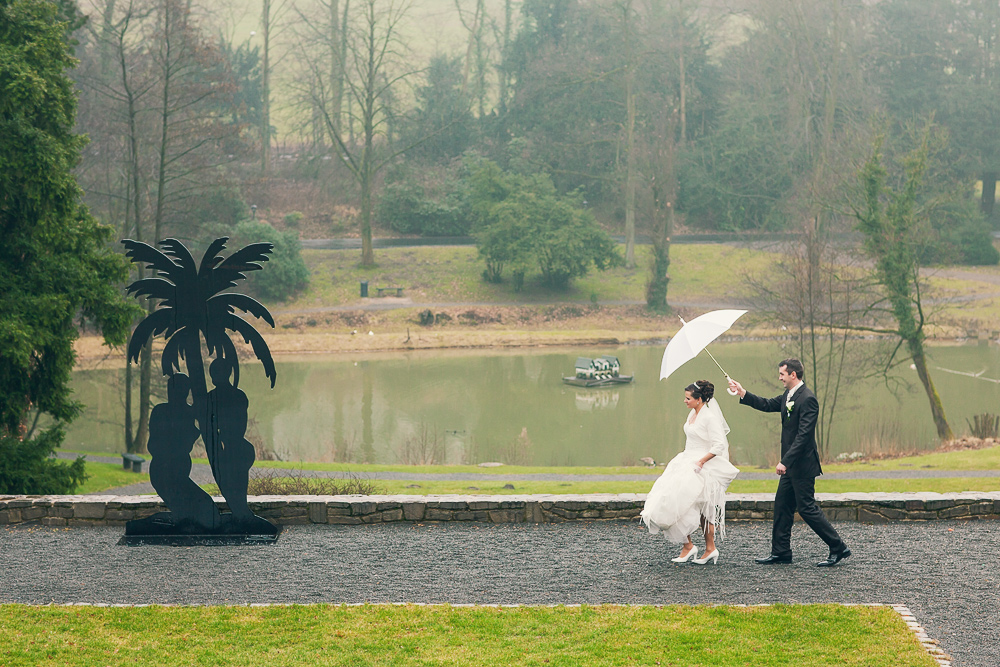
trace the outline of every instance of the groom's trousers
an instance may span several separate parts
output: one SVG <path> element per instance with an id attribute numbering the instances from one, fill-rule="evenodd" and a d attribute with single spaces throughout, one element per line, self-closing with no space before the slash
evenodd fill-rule
<path id="1" fill-rule="evenodd" d="M 808 476 L 799 477 L 786 474 L 780 477 L 777 491 L 775 496 L 771 554 L 778 557 L 791 556 L 790 538 L 796 510 L 804 521 L 829 547 L 831 552 L 838 552 L 847 547 L 816 503 L 814 496 L 815 478 Z"/>

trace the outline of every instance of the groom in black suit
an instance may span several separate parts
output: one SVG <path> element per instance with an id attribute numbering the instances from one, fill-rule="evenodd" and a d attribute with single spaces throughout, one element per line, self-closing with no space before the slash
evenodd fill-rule
<path id="1" fill-rule="evenodd" d="M 829 567 L 850 556 L 851 552 L 815 502 L 815 478 L 822 473 L 815 435 L 819 411 L 818 401 L 813 393 L 803 382 L 804 368 L 798 359 L 787 359 L 780 362 L 778 378 L 786 390 L 781 396 L 766 399 L 748 392 L 735 380 L 729 379 L 729 385 L 740 397 L 740 403 L 764 412 L 780 412 L 782 425 L 781 438 L 781 460 L 776 467 L 776 472 L 780 477 L 774 504 L 771 555 L 755 560 L 760 564 L 792 563 L 790 542 L 794 513 L 798 511 L 803 520 L 829 546 L 830 554 L 827 560 L 817 563 L 818 567 Z"/>

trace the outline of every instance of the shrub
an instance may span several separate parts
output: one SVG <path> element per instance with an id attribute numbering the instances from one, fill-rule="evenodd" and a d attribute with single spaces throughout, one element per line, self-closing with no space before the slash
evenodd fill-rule
<path id="1" fill-rule="evenodd" d="M 352 474 L 345 478 L 338 479 L 315 476 L 307 471 L 286 471 L 269 468 L 254 468 L 248 481 L 247 495 L 376 495 L 386 492 L 384 488 L 378 487 L 368 479 Z M 213 495 L 218 493 L 218 487 L 214 485 L 209 488 Z"/>
<path id="2" fill-rule="evenodd" d="M 309 272 L 301 255 L 301 245 L 297 231 L 291 230 L 280 232 L 265 222 L 254 220 L 245 220 L 236 225 L 226 249 L 231 252 L 247 244 L 257 242 L 271 242 L 274 246 L 274 250 L 263 270 L 249 273 L 246 288 L 247 292 L 253 296 L 276 301 L 286 300 L 308 286 Z"/>
<path id="3" fill-rule="evenodd" d="M 461 198 L 457 193 L 448 192 L 436 199 L 427 195 L 423 186 L 409 181 L 402 181 L 386 186 L 379 199 L 376 209 L 376 214 L 380 222 L 401 233 L 428 236 L 457 236 L 467 234 L 469 230 Z"/>
<path id="4" fill-rule="evenodd" d="M 183 222 L 178 226 L 182 229 L 189 227 L 197 230 L 207 223 L 217 223 L 230 228 L 247 215 L 249 208 L 237 189 L 229 186 L 216 186 L 208 190 L 195 200 L 196 203 L 189 212 L 185 214 Z"/>
<path id="5" fill-rule="evenodd" d="M 956 230 L 951 241 L 957 248 L 960 254 L 960 263 L 967 265 L 997 265 L 1000 261 L 1000 254 L 993 244 L 992 236 L 985 224 L 976 224 L 970 220 L 970 223 Z"/>
<path id="6" fill-rule="evenodd" d="M 577 197 L 558 195 L 550 179 L 544 174 L 521 174 L 505 171 L 489 160 L 478 160 L 470 164 L 466 197 L 474 224 L 480 255 L 486 263 L 484 278 L 491 282 L 499 282 L 505 269 L 510 269 L 516 291 L 521 290 L 528 267 L 537 267 L 546 285 L 564 288 L 573 278 L 584 275 L 594 266 L 600 270 L 622 262 L 615 243 L 597 224 L 592 214 L 582 208 Z"/>
<path id="7" fill-rule="evenodd" d="M 60 461 L 50 457 L 64 436 L 61 428 L 55 427 L 30 440 L 22 440 L 9 436 L 0 438 L 0 494 L 25 495 L 72 494 L 86 479 L 84 457 L 79 457 L 71 463 Z"/>
<path id="8" fill-rule="evenodd" d="M 966 205 L 952 208 L 944 207 L 936 216 L 934 220 L 935 228 L 928 234 L 926 242 L 918 250 L 920 262 L 925 265 L 936 264 L 991 265 L 1000 264 L 1000 253 L 995 249 L 989 227 L 978 211 L 965 211 Z"/>

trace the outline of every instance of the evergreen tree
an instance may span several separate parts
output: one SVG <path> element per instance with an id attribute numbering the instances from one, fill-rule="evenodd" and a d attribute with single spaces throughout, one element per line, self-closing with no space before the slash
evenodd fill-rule
<path id="1" fill-rule="evenodd" d="M 81 319 L 98 327 L 108 344 L 124 344 L 134 310 L 125 302 L 121 287 L 128 274 L 124 260 L 109 249 L 112 230 L 99 224 L 81 203 L 81 192 L 71 172 L 78 161 L 85 139 L 73 133 L 76 98 L 66 71 L 73 66 L 67 28 L 55 3 L 39 0 L 0 0 L 0 249 L 0 420 L 0 493 L 63 493 L 72 491 L 84 476 L 82 459 L 69 466 L 47 458 L 62 439 L 62 424 L 73 419 L 82 409 L 72 398 L 69 382 L 75 359 L 73 346 Z M 39 423 L 50 425 L 39 434 Z"/>

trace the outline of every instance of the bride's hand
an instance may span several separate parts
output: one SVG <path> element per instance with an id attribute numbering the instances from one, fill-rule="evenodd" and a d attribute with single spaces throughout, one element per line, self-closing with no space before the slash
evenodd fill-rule
<path id="1" fill-rule="evenodd" d="M 702 471 L 702 465 L 697 465 L 694 467 L 694 471 L 696 474 L 700 474 Z"/>

